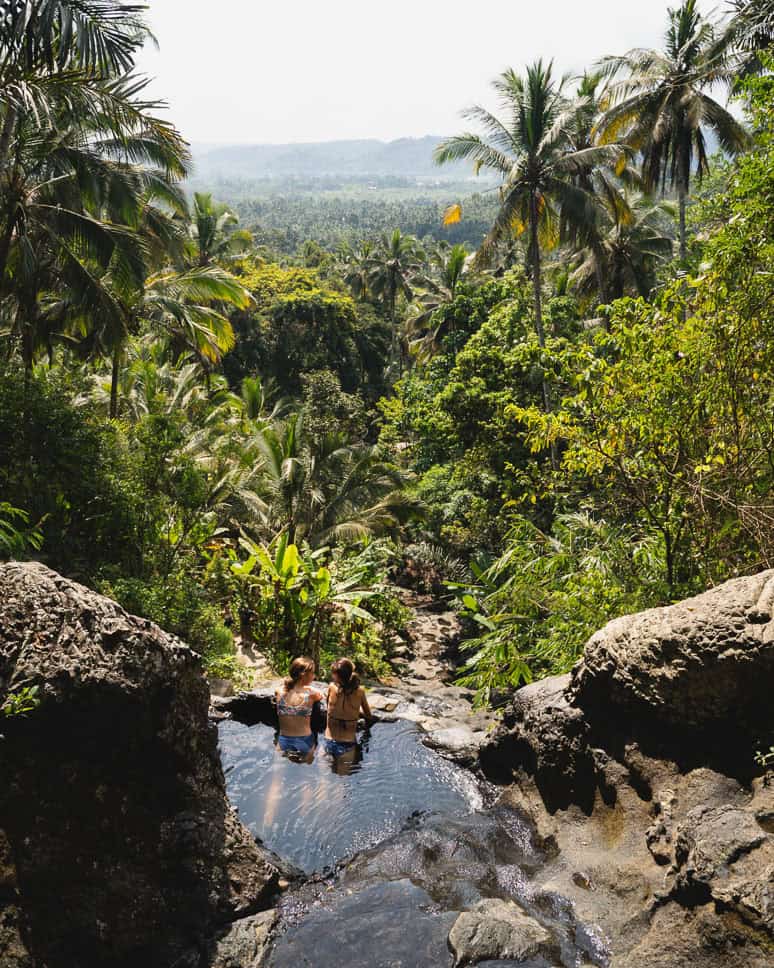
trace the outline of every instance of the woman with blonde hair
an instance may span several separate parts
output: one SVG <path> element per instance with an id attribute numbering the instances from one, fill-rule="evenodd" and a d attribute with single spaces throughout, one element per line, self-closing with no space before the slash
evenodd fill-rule
<path id="1" fill-rule="evenodd" d="M 304 762 L 313 762 L 316 744 L 316 737 L 311 728 L 311 719 L 314 703 L 323 700 L 323 693 L 311 687 L 315 674 L 315 664 L 310 658 L 300 657 L 293 660 L 282 688 L 277 690 L 275 694 L 279 724 L 279 733 L 277 747 L 280 751 Z"/>

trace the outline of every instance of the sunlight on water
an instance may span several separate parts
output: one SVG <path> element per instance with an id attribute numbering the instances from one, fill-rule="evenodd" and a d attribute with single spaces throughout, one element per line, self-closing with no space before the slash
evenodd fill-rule
<path id="1" fill-rule="evenodd" d="M 362 740 L 362 759 L 343 772 L 337 772 L 321 743 L 313 764 L 295 763 L 275 753 L 273 730 L 261 725 L 249 727 L 227 720 L 219 725 L 220 748 L 229 796 L 245 825 L 271 849 L 307 872 L 320 871 L 357 852 L 378 843 L 398 831 L 412 814 L 418 811 L 447 814 L 471 812 L 482 808 L 481 797 L 473 776 L 423 747 L 414 725 L 403 722 L 377 724 Z"/>

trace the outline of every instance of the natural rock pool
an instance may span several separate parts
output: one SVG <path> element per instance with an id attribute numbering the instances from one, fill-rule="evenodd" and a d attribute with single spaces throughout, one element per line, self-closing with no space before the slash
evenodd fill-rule
<path id="1" fill-rule="evenodd" d="M 307 873 L 323 871 L 397 833 L 416 812 L 456 815 L 469 813 L 482 807 L 482 797 L 473 775 L 441 758 L 422 745 L 416 726 L 406 722 L 380 723 L 362 737 L 361 749 L 354 761 L 334 763 L 320 744 L 313 764 L 298 763 L 277 754 L 274 747 L 274 731 L 265 725 L 246 726 L 234 721 L 223 721 L 219 727 L 220 748 L 229 796 L 246 826 L 272 850 Z"/>
<path id="2" fill-rule="evenodd" d="M 552 850 L 541 843 L 530 823 L 517 809 L 494 801 L 493 791 L 480 786 L 473 774 L 424 747 L 418 727 L 407 721 L 379 722 L 363 738 L 362 758 L 339 772 L 321 747 L 312 764 L 298 764 L 275 753 L 273 729 L 264 725 L 247 726 L 228 719 L 219 724 L 220 747 L 229 796 L 248 828 L 281 857 L 315 876 L 283 897 L 279 905 L 279 924 L 265 962 L 268 968 L 340 965 L 343 949 L 350 968 L 444 968 L 473 961 L 492 968 L 517 964 L 534 968 L 605 966 L 609 960 L 605 944 L 596 928 L 580 923 L 569 901 L 539 884 Z"/>

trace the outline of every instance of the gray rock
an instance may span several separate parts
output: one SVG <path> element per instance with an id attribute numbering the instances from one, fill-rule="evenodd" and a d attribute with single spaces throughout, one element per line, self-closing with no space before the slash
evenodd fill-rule
<path id="1" fill-rule="evenodd" d="M 772 960 L 771 945 L 750 929 L 732 913 L 717 910 L 713 903 L 686 908 L 670 902 L 656 911 L 648 930 L 638 944 L 630 950 L 615 954 L 609 968 L 771 968 Z"/>
<path id="2" fill-rule="evenodd" d="M 378 692 L 368 691 L 367 696 L 368 702 L 372 712 L 379 713 L 391 713 L 395 711 L 402 699 L 400 695 L 389 696 Z"/>
<path id="3" fill-rule="evenodd" d="M 265 957 L 272 930 L 277 919 L 276 911 L 270 910 L 236 921 L 215 943 L 214 950 L 208 963 L 208 968 L 261 968 L 265 963 Z"/>
<path id="4" fill-rule="evenodd" d="M 698 596 L 664 608 L 659 608 L 613 620 L 588 641 L 582 661 L 575 667 L 567 694 L 569 701 L 583 709 L 589 717 L 616 715 L 625 719 L 638 718 L 663 730 L 699 731 L 734 728 L 755 737 L 767 735 L 774 725 L 774 705 L 771 701 L 771 683 L 774 676 L 774 570 L 733 580 Z"/>
<path id="5" fill-rule="evenodd" d="M 484 733 L 475 733 L 466 726 L 455 726 L 429 731 L 423 738 L 424 744 L 451 759 L 462 764 L 472 764 L 476 762 L 480 746 L 486 737 Z"/>
<path id="6" fill-rule="evenodd" d="M 588 743 L 589 728 L 582 711 L 570 705 L 566 693 L 569 675 L 546 678 L 517 690 L 503 717 L 501 724 L 480 750 L 481 765 L 488 776 L 507 782 L 520 769 L 533 776 L 550 812 L 573 802 L 587 805 L 593 801 L 596 780 L 594 759 Z"/>
<path id="7" fill-rule="evenodd" d="M 33 965 L 109 964 L 115 968 L 140 964 L 167 968 L 221 925 L 265 907 L 275 890 L 279 874 L 228 805 L 214 727 L 208 723 L 209 692 L 195 653 L 148 621 L 131 616 L 113 602 L 37 564 L 0 565 L 0 701 L 19 687 L 38 685 L 40 704 L 27 715 L 6 720 L 0 753 L 0 870 L 15 916 L 0 926 L 0 933 L 18 925 Z M 25 956 L 2 955 L 3 968 L 26 965 Z"/>
<path id="8" fill-rule="evenodd" d="M 654 798 L 652 810 L 655 815 L 654 823 L 647 829 L 645 835 L 648 848 L 655 861 L 660 865 L 666 865 L 673 861 L 674 846 L 673 814 L 676 801 L 675 792 L 671 790 L 659 791 L 658 797 Z"/>
<path id="9" fill-rule="evenodd" d="M 344 968 L 443 968 L 451 962 L 446 940 L 456 914 L 438 911 L 428 894 L 406 878 L 370 884 L 345 893 L 335 888 L 326 894 L 323 903 L 312 903 L 303 919 L 278 937 L 270 957 L 271 968 Z"/>
<path id="10" fill-rule="evenodd" d="M 483 961 L 502 959 L 521 962 L 541 956 L 549 957 L 556 951 L 550 935 L 537 921 L 525 914 L 521 908 L 512 901 L 488 898 L 480 901 L 471 911 L 460 913 L 449 934 L 449 945 L 455 957 L 455 966 L 474 965 Z"/>
<path id="11" fill-rule="evenodd" d="M 760 826 L 751 812 L 728 805 L 717 807 L 699 807 L 690 811 L 678 830 L 675 853 L 676 881 L 675 893 L 702 894 L 728 909 L 734 910 L 740 918 L 754 926 L 766 929 L 774 938 L 774 837 Z"/>

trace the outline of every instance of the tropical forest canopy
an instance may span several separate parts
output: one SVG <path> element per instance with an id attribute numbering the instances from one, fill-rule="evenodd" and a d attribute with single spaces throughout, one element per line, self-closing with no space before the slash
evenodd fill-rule
<path id="1" fill-rule="evenodd" d="M 93 0 L 8 0 L 0 27 L 0 554 L 38 557 L 180 635 L 202 654 L 211 675 L 239 676 L 234 637 L 261 650 L 278 671 L 303 651 L 326 663 L 343 650 L 370 674 L 384 669 L 384 640 L 407 621 L 396 584 L 455 601 L 466 621 L 467 679 L 487 701 L 501 688 L 570 668 L 590 633 L 614 616 L 676 599 L 774 561 L 774 78 L 774 2 L 739 0 L 713 19 L 701 16 L 693 0 L 665 11 L 662 47 L 614 53 L 575 78 L 557 77 L 544 36 L 533 63 L 506 70 L 494 81 L 495 111 L 472 105 L 463 131 L 428 147 L 440 177 L 429 188 L 404 171 L 318 177 L 300 170 L 259 191 L 244 171 L 225 179 L 221 196 L 193 181 L 189 146 L 132 68 L 147 34 L 144 5 Z"/>

